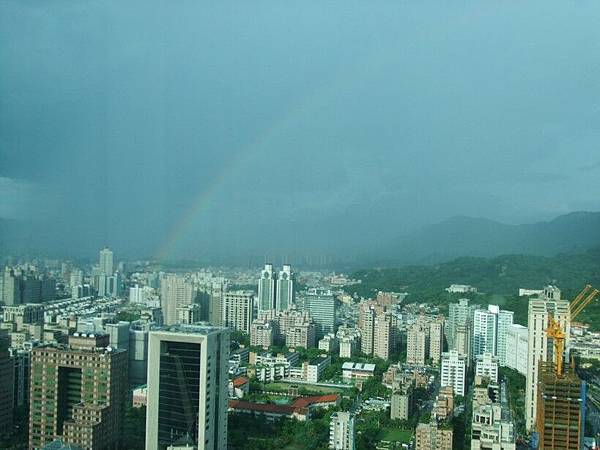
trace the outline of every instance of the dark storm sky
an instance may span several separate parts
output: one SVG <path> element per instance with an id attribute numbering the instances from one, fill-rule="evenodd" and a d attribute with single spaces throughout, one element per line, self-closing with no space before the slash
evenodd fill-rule
<path id="1" fill-rule="evenodd" d="M 31 242 L 54 251 L 83 255 L 106 244 L 129 256 L 192 257 L 199 255 L 355 250 L 454 215 L 469 215 L 516 223 L 544 220 L 573 210 L 600 210 L 600 1 L 368 1 L 60 1 L 0 0 L 0 216 L 44 232 L 31 234 Z"/>

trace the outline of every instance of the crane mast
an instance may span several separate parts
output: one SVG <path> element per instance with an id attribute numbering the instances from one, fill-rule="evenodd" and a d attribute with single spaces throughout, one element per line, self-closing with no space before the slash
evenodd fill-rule
<path id="1" fill-rule="evenodd" d="M 553 313 L 549 313 L 548 322 L 548 326 L 546 332 L 548 338 L 552 338 L 554 347 L 555 369 L 557 375 L 562 375 L 563 371 L 563 358 L 566 334 L 561 325 L 554 317 Z M 570 319 L 572 321 L 596 298 L 600 291 L 588 284 L 570 303 L 569 307 Z"/>

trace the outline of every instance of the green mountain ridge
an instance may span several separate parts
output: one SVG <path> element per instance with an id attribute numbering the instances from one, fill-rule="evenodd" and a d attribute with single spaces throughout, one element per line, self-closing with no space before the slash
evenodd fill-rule
<path id="1" fill-rule="evenodd" d="M 549 284 L 555 284 L 562 290 L 564 298 L 573 298 L 587 283 L 600 287 L 600 246 L 585 251 L 576 253 L 562 253 L 552 257 L 529 255 L 505 255 L 491 258 L 473 257 L 462 257 L 443 263 L 431 265 L 409 265 L 393 268 L 376 268 L 356 271 L 350 276 L 362 280 L 361 284 L 349 286 L 347 292 L 365 297 L 372 297 L 378 290 L 400 292 L 409 292 L 406 302 L 422 302 L 438 305 L 445 309 L 448 303 L 466 295 L 448 294 L 444 289 L 453 284 L 468 284 L 478 288 L 479 294 L 470 296 L 474 302 L 482 304 L 496 303 L 507 309 L 515 311 L 515 322 L 525 325 L 527 312 L 527 298 L 518 297 L 518 288 L 539 289 Z M 596 302 L 587 309 L 584 320 L 600 329 L 600 303 Z"/>
<path id="2" fill-rule="evenodd" d="M 462 216 L 456 216 L 440 223 L 428 226 L 410 235 L 401 237 L 378 251 L 379 255 L 378 262 L 382 265 L 396 265 L 400 263 L 433 263 L 448 260 L 466 255 L 478 257 L 492 257 L 510 254 L 518 254 L 552 256 L 561 253 L 580 252 L 592 247 L 600 246 L 600 212 L 591 212 L 579 211 L 560 216 L 548 221 L 517 225 L 511 225 L 487 219 Z"/>

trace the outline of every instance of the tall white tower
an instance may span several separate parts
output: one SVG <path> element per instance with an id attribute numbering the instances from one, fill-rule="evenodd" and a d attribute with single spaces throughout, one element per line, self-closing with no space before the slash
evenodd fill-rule
<path id="1" fill-rule="evenodd" d="M 290 264 L 285 264 L 279 274 L 278 280 L 277 281 L 276 310 L 280 311 L 284 311 L 294 304 L 294 284 L 293 273 Z"/>
<path id="2" fill-rule="evenodd" d="M 102 274 L 109 276 L 113 275 L 113 252 L 107 247 L 103 248 L 105 249 L 100 250 L 99 255 L 99 268 Z"/>
<path id="3" fill-rule="evenodd" d="M 273 265 L 269 263 L 265 264 L 258 283 L 258 306 L 259 312 L 271 310 L 275 309 L 276 283 L 276 277 L 273 269 Z"/>

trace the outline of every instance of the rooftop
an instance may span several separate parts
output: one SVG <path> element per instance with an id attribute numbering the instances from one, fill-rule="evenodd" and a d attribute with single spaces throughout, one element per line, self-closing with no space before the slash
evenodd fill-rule
<path id="1" fill-rule="evenodd" d="M 344 370 L 356 370 L 367 371 L 371 372 L 375 370 L 375 364 L 365 363 L 345 362 L 342 366 L 343 371 Z"/>
<path id="2" fill-rule="evenodd" d="M 150 333 L 173 333 L 196 334 L 207 335 L 224 331 L 228 331 L 228 328 L 211 326 L 202 324 L 175 324 L 177 325 L 165 326 L 154 330 Z"/>

